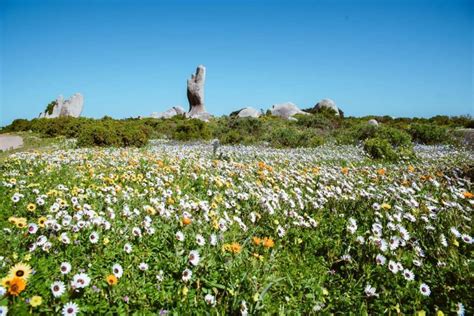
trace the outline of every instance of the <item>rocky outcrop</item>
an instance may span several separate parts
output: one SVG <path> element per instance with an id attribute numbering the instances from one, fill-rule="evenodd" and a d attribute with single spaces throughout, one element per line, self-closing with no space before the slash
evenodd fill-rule
<path id="1" fill-rule="evenodd" d="M 185 110 L 180 106 L 175 106 L 163 112 L 153 112 L 151 115 L 152 118 L 169 118 L 179 115 L 185 114 Z"/>
<path id="2" fill-rule="evenodd" d="M 305 112 L 300 109 L 294 104 L 290 102 L 285 102 L 287 103 L 277 104 L 273 105 L 270 111 L 272 115 L 280 117 L 285 119 L 289 119 L 293 116 L 297 114 L 300 114 L 309 115 L 309 113 Z"/>
<path id="3" fill-rule="evenodd" d="M 316 112 L 321 109 L 326 108 L 332 110 L 337 114 L 335 115 L 340 115 L 339 110 L 336 104 L 333 100 L 329 99 L 322 99 L 314 106 L 313 110 Z"/>
<path id="4" fill-rule="evenodd" d="M 378 121 L 374 119 L 370 119 L 368 122 L 368 124 L 373 126 L 377 126 L 379 125 Z"/>
<path id="5" fill-rule="evenodd" d="M 238 112 L 234 115 L 237 117 L 244 118 L 246 117 L 257 118 L 261 115 L 261 112 L 251 107 L 247 107 L 235 112 Z"/>
<path id="6" fill-rule="evenodd" d="M 206 70 L 203 65 L 199 65 L 196 70 L 196 73 L 192 75 L 190 79 L 188 79 L 187 84 L 187 96 L 189 103 L 189 111 L 186 115 L 186 117 L 199 119 L 208 121 L 211 115 L 205 111 L 204 94 L 204 89 Z"/>
<path id="7" fill-rule="evenodd" d="M 79 117 L 82 113 L 84 102 L 84 98 L 80 93 L 76 93 L 68 99 L 64 100 L 63 96 L 61 95 L 54 101 L 50 103 L 44 112 L 40 113 L 39 118 L 52 118 L 68 116 L 75 117 Z"/>

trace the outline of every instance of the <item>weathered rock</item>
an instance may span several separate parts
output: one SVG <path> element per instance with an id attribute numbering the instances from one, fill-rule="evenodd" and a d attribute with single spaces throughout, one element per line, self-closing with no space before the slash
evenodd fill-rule
<path id="1" fill-rule="evenodd" d="M 333 100 L 329 99 L 322 99 L 314 106 L 314 110 L 319 110 L 323 108 L 331 109 L 331 110 L 335 111 L 336 115 L 340 115 L 339 110 L 336 104 Z"/>
<path id="2" fill-rule="evenodd" d="M 189 111 L 186 115 L 187 117 L 192 118 L 202 119 L 207 118 L 207 120 L 212 116 L 206 112 L 204 102 L 204 89 L 206 69 L 203 65 L 199 65 L 196 70 L 196 73 L 192 75 L 190 79 L 188 79 L 187 84 L 187 96 L 190 106 Z"/>
<path id="3" fill-rule="evenodd" d="M 368 124 L 373 126 L 377 126 L 379 125 L 378 121 L 374 119 L 370 119 L 368 122 Z"/>
<path id="4" fill-rule="evenodd" d="M 297 114 L 300 114 L 309 115 L 309 113 L 305 112 L 300 109 L 294 104 L 290 102 L 285 102 L 287 103 L 277 104 L 273 105 L 271 110 L 271 114 L 285 119 L 289 119 L 291 117 Z"/>
<path id="5" fill-rule="evenodd" d="M 75 117 L 79 117 L 82 113 L 84 102 L 84 97 L 79 93 L 76 93 L 68 99 L 66 101 L 61 94 L 54 102 L 51 103 L 52 109 L 49 110 L 47 109 L 38 116 L 41 118 L 52 118 L 68 116 Z"/>
<path id="6" fill-rule="evenodd" d="M 243 118 L 246 117 L 258 118 L 261 114 L 261 112 L 251 107 L 247 107 L 242 109 L 237 113 L 237 115 L 235 116 Z"/>
<path id="7" fill-rule="evenodd" d="M 185 110 L 180 106 L 175 106 L 163 112 L 153 112 L 151 115 L 152 118 L 169 118 L 179 115 L 185 114 Z"/>

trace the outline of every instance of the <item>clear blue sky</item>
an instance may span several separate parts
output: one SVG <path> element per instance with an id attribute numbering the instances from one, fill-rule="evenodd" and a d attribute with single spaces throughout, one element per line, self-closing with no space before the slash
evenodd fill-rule
<path id="1" fill-rule="evenodd" d="M 200 63 L 207 67 L 206 106 L 209 112 L 219 115 L 247 106 L 266 109 L 275 103 L 292 101 L 302 108 L 310 107 L 323 98 L 332 98 L 349 115 L 386 114 L 396 116 L 421 116 L 474 114 L 473 77 L 473 39 L 474 1 L 449 0 L 363 1 L 234 0 L 100 1 L 16 1 L 0 0 L 1 55 L 0 124 L 4 125 L 16 118 L 34 118 L 59 94 L 67 96 L 80 91 L 85 97 L 84 116 L 93 117 L 108 115 L 118 118 L 145 115 L 180 104 L 187 109 L 186 80 Z"/>

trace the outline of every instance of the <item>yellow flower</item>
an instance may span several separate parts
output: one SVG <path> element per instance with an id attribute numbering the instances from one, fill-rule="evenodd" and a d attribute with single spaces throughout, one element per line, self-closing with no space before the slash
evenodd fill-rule
<path id="1" fill-rule="evenodd" d="M 31 259 L 31 254 L 27 254 L 25 255 L 23 260 L 26 261 L 32 260 Z"/>
<path id="2" fill-rule="evenodd" d="M 103 240 L 103 244 L 105 245 L 109 244 L 110 241 L 108 237 L 105 237 Z"/>
<path id="3" fill-rule="evenodd" d="M 12 278 L 16 277 L 19 278 L 28 279 L 32 272 L 30 265 L 19 262 L 21 263 L 18 263 L 9 270 L 9 277 Z"/>
<path id="4" fill-rule="evenodd" d="M 436 313 L 437 316 L 444 316 L 444 313 L 440 310 L 439 309 Z"/>
<path id="5" fill-rule="evenodd" d="M 106 280 L 109 285 L 112 286 L 116 285 L 118 283 L 118 279 L 117 278 L 114 274 L 111 274 L 107 276 Z"/>
<path id="6" fill-rule="evenodd" d="M 16 222 L 15 224 L 18 228 L 22 228 L 26 227 L 27 223 L 27 219 L 25 218 L 16 218 Z"/>
<path id="7" fill-rule="evenodd" d="M 391 205 L 387 204 L 388 203 L 384 203 L 381 205 L 381 209 L 382 208 L 386 210 L 391 209 Z"/>
<path id="8" fill-rule="evenodd" d="M 42 298 L 43 297 L 35 295 L 37 296 L 33 296 L 30 300 L 30 304 L 32 307 L 36 307 L 40 305 L 41 305 L 42 301 Z"/>
<path id="9" fill-rule="evenodd" d="M 39 218 L 38 221 L 38 225 L 42 228 L 46 227 L 45 226 L 45 222 L 47 219 L 47 218 L 43 216 Z"/>
<path id="10" fill-rule="evenodd" d="M 36 210 L 36 205 L 33 203 L 29 203 L 27 206 L 27 210 L 31 212 L 32 212 Z"/>
<path id="11" fill-rule="evenodd" d="M 416 315 L 419 316 L 425 316 L 426 314 L 427 313 L 423 310 L 419 310 L 421 311 L 417 311 Z"/>
<path id="12" fill-rule="evenodd" d="M 15 277 L 11 279 L 8 284 L 8 293 L 13 296 L 18 296 L 26 287 L 26 280 L 25 280 L 22 278 Z"/>
<path id="13" fill-rule="evenodd" d="M 183 296 L 187 296 L 188 292 L 189 291 L 187 287 L 185 286 L 182 290 L 182 292 Z"/>

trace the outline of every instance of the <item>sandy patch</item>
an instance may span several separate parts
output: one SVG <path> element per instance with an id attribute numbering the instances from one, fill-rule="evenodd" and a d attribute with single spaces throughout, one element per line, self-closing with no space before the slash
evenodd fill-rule
<path id="1" fill-rule="evenodd" d="M 8 150 L 11 149 L 15 149 L 23 146 L 23 141 L 22 137 L 18 136 L 6 135 L 0 135 L 0 151 Z"/>

